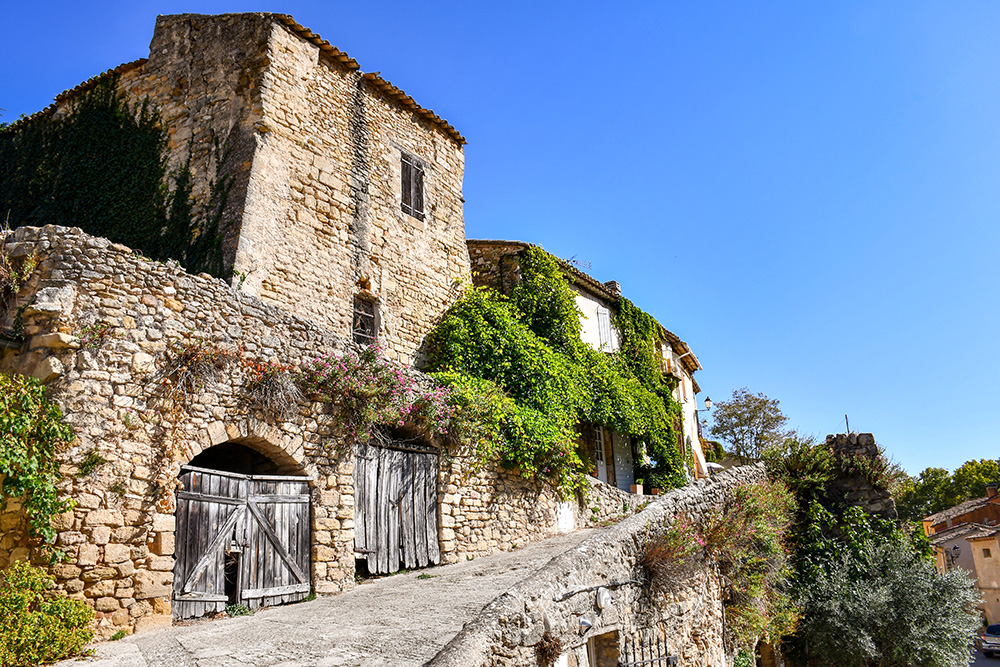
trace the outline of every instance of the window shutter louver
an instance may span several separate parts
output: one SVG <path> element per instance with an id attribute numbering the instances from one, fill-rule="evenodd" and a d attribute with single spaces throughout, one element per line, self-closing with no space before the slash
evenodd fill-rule
<path id="1" fill-rule="evenodd" d="M 606 308 L 598 306 L 598 317 L 600 348 L 610 350 L 612 343 L 612 339 L 610 317 L 610 311 Z"/>

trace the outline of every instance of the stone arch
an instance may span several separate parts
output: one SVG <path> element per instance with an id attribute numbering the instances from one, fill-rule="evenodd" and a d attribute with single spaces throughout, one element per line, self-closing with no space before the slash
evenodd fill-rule
<path id="1" fill-rule="evenodd" d="M 220 611 L 228 604 L 245 604 L 252 608 L 297 601 L 306 596 L 317 577 L 311 554 L 315 539 L 314 510 L 316 476 L 310 475 L 293 438 L 269 427 L 251 430 L 252 424 L 214 423 L 208 428 L 207 447 L 191 447 L 188 463 L 180 469 L 175 515 L 177 552 L 172 583 L 172 615 L 177 621 Z"/>
<path id="2" fill-rule="evenodd" d="M 188 443 L 185 460 L 190 463 L 213 447 L 221 445 L 239 445 L 264 456 L 275 464 L 277 470 L 264 474 L 301 475 L 307 477 L 311 488 L 315 488 L 320 475 L 315 462 L 305 455 L 304 440 L 301 434 L 293 436 L 272 425 L 260 421 L 251 417 L 231 419 L 213 422 L 201 431 L 200 437 Z"/>

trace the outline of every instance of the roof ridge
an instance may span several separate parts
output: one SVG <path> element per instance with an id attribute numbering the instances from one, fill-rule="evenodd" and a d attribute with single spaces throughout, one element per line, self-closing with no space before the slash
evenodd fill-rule
<path id="1" fill-rule="evenodd" d="M 31 114 L 20 118 L 9 125 L 7 129 L 12 129 L 28 123 L 39 117 L 53 113 L 60 104 L 93 88 L 106 79 L 138 67 L 146 63 L 148 59 L 143 57 L 119 65 L 96 75 L 56 95 L 51 103 L 42 109 Z"/>
<path id="2" fill-rule="evenodd" d="M 431 124 L 436 126 L 461 146 L 467 144 L 467 140 L 447 121 L 431 110 L 420 106 L 413 98 L 381 76 L 379 72 L 367 73 L 360 71 L 360 66 L 357 61 L 310 29 L 298 23 L 291 15 L 279 13 L 266 13 L 266 15 L 278 20 L 294 33 L 319 47 L 320 51 L 325 57 L 334 61 L 352 71 L 359 71 L 363 78 L 377 90 L 401 106 L 411 111 Z"/>

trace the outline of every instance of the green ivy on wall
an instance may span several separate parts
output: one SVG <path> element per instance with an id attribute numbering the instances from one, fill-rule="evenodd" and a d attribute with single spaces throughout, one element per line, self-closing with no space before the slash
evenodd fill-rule
<path id="1" fill-rule="evenodd" d="M 175 259 L 191 272 L 206 271 L 224 279 L 221 257 L 221 213 L 228 184 L 223 180 L 213 184 L 211 198 L 216 201 L 206 202 L 204 220 L 199 220 L 191 197 L 192 181 L 188 164 L 170 173 L 167 166 L 167 134 L 156 111 L 147 102 L 132 106 L 117 89 L 118 77 L 110 77 L 77 98 L 66 115 L 43 114 L 30 120 L 0 127 L 0 220 L 9 227 L 55 225 L 80 227 L 87 233 L 124 244 L 156 260 Z"/>
<path id="2" fill-rule="evenodd" d="M 33 535 L 41 538 L 47 547 L 52 544 L 56 534 L 50 519 L 72 507 L 70 501 L 61 498 L 57 485 L 61 477 L 56 452 L 59 447 L 70 442 L 74 436 L 72 428 L 63 422 L 60 408 L 46 397 L 44 386 L 36 379 L 24 376 L 0 373 L 0 473 L 3 477 L 0 499 L 0 510 L 9 498 L 23 498 L 23 508 Z"/>
<path id="3" fill-rule="evenodd" d="M 497 457 L 503 465 L 552 483 L 567 493 L 579 487 L 586 467 L 578 452 L 579 429 L 585 424 L 604 425 L 644 442 L 656 463 L 645 471 L 651 483 L 666 489 L 685 483 L 682 457 L 676 447 L 679 407 L 658 372 L 637 375 L 629 358 L 632 350 L 646 345 L 652 352 L 660 326 L 622 330 L 623 352 L 610 354 L 594 350 L 581 341 L 580 313 L 568 281 L 555 258 L 536 247 L 528 247 L 521 258 L 521 281 L 508 296 L 487 288 L 472 289 L 449 310 L 429 338 L 430 372 L 457 391 L 458 400 L 478 412 L 480 422 L 487 425 L 475 438 L 481 456 Z M 633 307 L 634 312 L 656 321 Z"/>

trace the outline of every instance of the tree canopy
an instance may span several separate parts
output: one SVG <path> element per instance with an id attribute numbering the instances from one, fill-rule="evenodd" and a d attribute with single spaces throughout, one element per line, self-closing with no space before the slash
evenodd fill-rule
<path id="1" fill-rule="evenodd" d="M 901 518 L 916 521 L 971 499 L 983 497 L 986 493 L 987 484 L 1000 482 L 1000 460 L 984 459 L 968 461 L 951 473 L 942 468 L 928 467 L 917 476 L 904 479 L 896 499 L 898 512 Z"/>
<path id="2" fill-rule="evenodd" d="M 781 443 L 784 436 L 782 429 L 788 418 L 780 411 L 778 399 L 772 399 L 761 393 L 752 394 L 745 387 L 734 391 L 730 400 L 717 402 L 713 411 L 713 424 L 710 430 L 711 435 L 728 443 L 733 454 L 744 460 L 760 458 L 765 450 Z"/>

